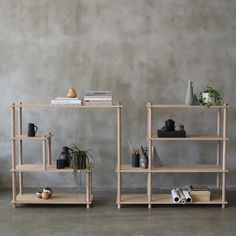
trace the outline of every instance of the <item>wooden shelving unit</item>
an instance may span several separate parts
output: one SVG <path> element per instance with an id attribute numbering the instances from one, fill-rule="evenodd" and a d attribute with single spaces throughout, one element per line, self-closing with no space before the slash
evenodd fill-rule
<path id="1" fill-rule="evenodd" d="M 35 193 L 23 193 L 23 173 L 27 172 L 48 173 L 70 173 L 74 171 L 71 168 L 57 169 L 55 164 L 52 164 L 51 151 L 51 139 L 52 135 L 50 133 L 45 135 L 33 137 L 29 137 L 23 133 L 23 109 L 94 109 L 116 109 L 117 117 L 116 125 L 117 127 L 117 159 L 121 159 L 121 111 L 122 105 L 119 103 L 115 105 L 107 105 L 85 106 L 84 105 L 78 106 L 57 105 L 43 104 L 31 104 L 13 103 L 11 106 L 11 129 L 12 151 L 12 167 L 11 171 L 12 175 L 12 203 L 14 209 L 19 204 L 85 204 L 89 208 L 93 201 L 92 188 L 92 168 L 91 166 L 85 170 L 81 170 L 86 173 L 86 189 L 85 193 L 54 193 L 52 197 L 46 200 L 38 199 Z M 23 160 L 23 141 L 35 141 L 42 142 L 42 164 L 25 164 Z M 19 179 L 19 193 L 17 193 L 17 186 L 16 182 L 18 173 Z"/>
<path id="2" fill-rule="evenodd" d="M 226 144 L 228 140 L 227 135 L 227 112 L 228 106 L 227 104 L 214 106 L 196 106 L 186 105 L 164 104 L 153 104 L 149 103 L 146 105 L 147 109 L 147 137 L 146 137 L 149 149 L 149 164 L 148 169 L 134 168 L 131 165 L 123 164 L 121 159 L 118 160 L 117 173 L 121 176 L 122 173 L 143 173 L 147 175 L 147 194 L 136 193 L 138 194 L 130 193 L 122 193 L 122 183 L 118 184 L 117 204 L 119 209 L 122 204 L 147 204 L 150 209 L 153 204 L 175 204 L 172 199 L 171 194 L 157 194 L 152 192 L 152 175 L 156 173 L 207 173 L 216 173 L 216 186 L 220 194 L 211 194 L 211 200 L 206 202 L 202 201 L 198 202 L 194 202 L 191 204 L 221 204 L 223 209 L 227 203 L 225 199 L 226 177 L 227 170 L 226 167 Z M 217 124 L 216 135 L 189 135 L 185 138 L 161 138 L 153 134 L 153 109 L 188 109 L 186 110 L 195 109 L 215 109 L 217 113 Z M 152 153 L 153 142 L 158 142 L 160 141 L 213 141 L 217 143 L 217 148 L 216 163 L 211 165 L 207 164 L 179 165 L 165 165 L 161 167 L 154 167 Z"/>

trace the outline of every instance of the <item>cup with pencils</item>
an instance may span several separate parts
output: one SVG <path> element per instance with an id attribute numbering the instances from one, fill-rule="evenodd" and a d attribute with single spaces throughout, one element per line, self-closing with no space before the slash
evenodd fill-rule
<path id="1" fill-rule="evenodd" d="M 132 155 L 132 167 L 140 167 L 140 150 L 138 149 L 133 148 L 131 144 L 130 138 L 128 138 L 128 143 L 130 151 Z"/>

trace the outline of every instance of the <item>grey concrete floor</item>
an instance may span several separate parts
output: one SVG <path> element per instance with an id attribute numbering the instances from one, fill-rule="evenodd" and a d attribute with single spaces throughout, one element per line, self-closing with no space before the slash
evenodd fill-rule
<path id="1" fill-rule="evenodd" d="M 223 210 L 221 206 L 197 205 L 191 206 L 159 205 L 147 210 L 147 206 L 134 205 L 125 206 L 118 210 L 115 203 L 116 192 L 111 190 L 96 190 L 94 193 L 94 202 L 92 208 L 88 209 L 84 206 L 70 205 L 21 205 L 13 210 L 10 203 L 11 199 L 11 193 L 10 189 L 0 189 L 0 235 L 3 236 L 7 235 L 11 236 L 20 235 L 24 236 L 31 235 L 53 236 L 51 235 L 64 236 L 68 235 L 73 236 L 84 235 L 88 236 L 93 235 L 130 235 L 134 236 L 165 235 L 174 235 L 178 236 L 187 235 L 215 235 L 235 235 L 236 229 L 236 191 L 227 191 L 227 198 L 229 205 Z"/>

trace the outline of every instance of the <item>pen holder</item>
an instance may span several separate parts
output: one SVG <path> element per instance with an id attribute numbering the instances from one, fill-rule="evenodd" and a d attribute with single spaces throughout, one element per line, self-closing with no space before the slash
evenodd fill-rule
<path id="1" fill-rule="evenodd" d="M 59 169 L 64 169 L 65 168 L 65 164 L 66 164 L 65 160 L 61 159 L 58 159 L 56 162 L 56 168 Z"/>
<path id="2" fill-rule="evenodd" d="M 139 167 L 140 165 L 140 154 L 137 154 L 133 153 L 132 156 L 132 167 Z"/>

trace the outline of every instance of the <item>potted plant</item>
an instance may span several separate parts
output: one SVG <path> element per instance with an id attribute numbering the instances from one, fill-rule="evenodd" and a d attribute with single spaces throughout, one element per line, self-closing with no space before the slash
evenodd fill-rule
<path id="1" fill-rule="evenodd" d="M 77 146 L 73 144 L 70 148 L 69 146 L 70 162 L 70 167 L 73 169 L 73 173 L 75 181 L 77 182 L 77 178 L 78 170 L 87 170 L 91 169 L 95 162 L 94 159 L 94 155 L 91 149 L 87 150 L 82 150 Z"/>
<path id="2" fill-rule="evenodd" d="M 219 91 L 218 91 L 209 85 L 208 84 L 206 90 L 204 90 L 204 91 L 200 93 L 200 97 L 199 102 L 201 105 L 209 105 L 207 106 L 214 105 L 219 105 L 223 104 L 223 99 Z"/>

